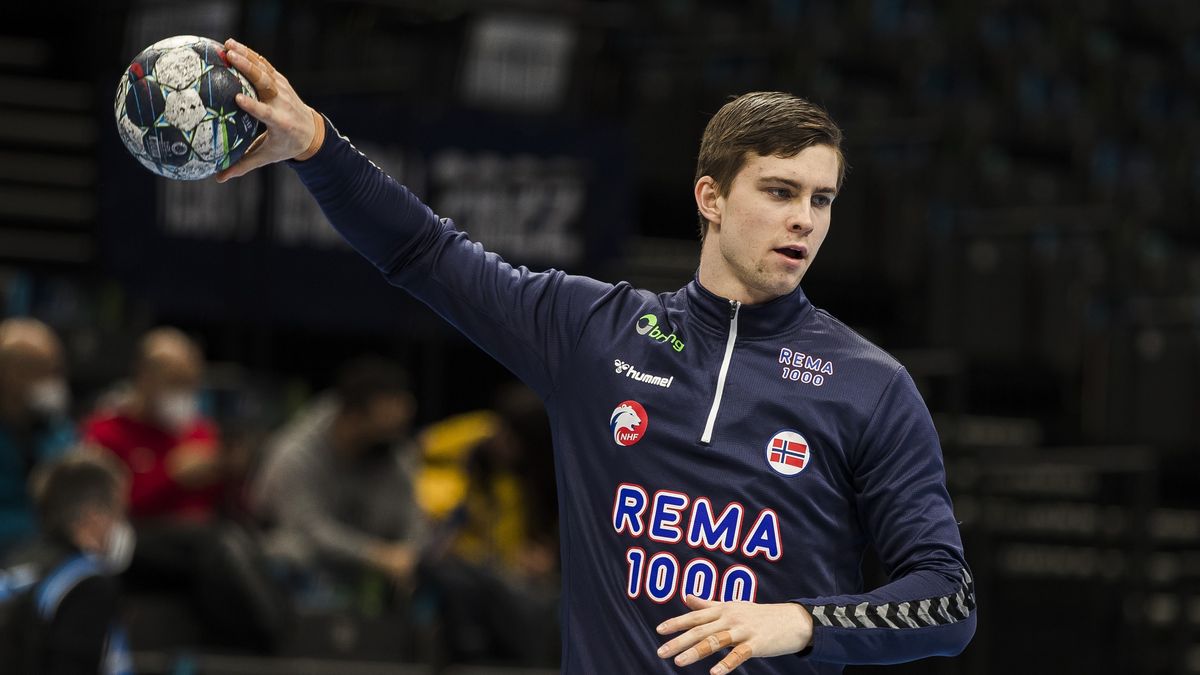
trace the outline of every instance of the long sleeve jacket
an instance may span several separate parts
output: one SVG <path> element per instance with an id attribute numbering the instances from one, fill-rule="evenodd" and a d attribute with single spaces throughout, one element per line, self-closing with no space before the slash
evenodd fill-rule
<path id="1" fill-rule="evenodd" d="M 706 673 L 712 659 L 683 669 L 657 657 L 657 623 L 685 612 L 684 593 L 713 599 L 801 603 L 814 618 L 812 645 L 798 654 L 748 662 L 746 673 L 836 673 L 846 664 L 893 663 L 960 652 L 975 631 L 974 589 L 947 491 L 939 442 L 928 412 L 906 369 L 887 354 L 811 303 L 801 289 L 759 305 L 743 305 L 718 297 L 693 281 L 677 291 L 659 294 L 553 270 L 539 273 L 511 266 L 431 211 L 409 191 L 376 167 L 328 123 L 325 144 L 311 160 L 290 163 L 336 229 L 392 282 L 421 300 L 542 395 L 551 419 L 559 493 L 563 578 L 562 670 L 568 673 Z M 868 545 L 874 548 L 891 580 L 880 588 L 864 589 L 860 562 Z"/>

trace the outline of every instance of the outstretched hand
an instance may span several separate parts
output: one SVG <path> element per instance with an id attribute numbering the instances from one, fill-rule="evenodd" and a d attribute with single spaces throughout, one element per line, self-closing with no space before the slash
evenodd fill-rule
<path id="1" fill-rule="evenodd" d="M 291 159 L 306 159 L 316 153 L 324 137 L 324 124 L 320 115 L 302 101 L 291 86 L 286 77 L 255 51 L 231 38 L 225 42 L 226 58 L 233 67 L 248 79 L 257 91 L 258 100 L 240 93 L 236 97 L 237 105 L 261 122 L 267 128 L 253 142 L 239 161 L 216 175 L 217 181 L 223 182 L 243 175 L 268 164 Z"/>
<path id="2" fill-rule="evenodd" d="M 657 654 L 664 659 L 674 656 L 674 663 L 679 666 L 690 665 L 720 650 L 732 647 L 731 651 L 710 670 L 711 675 L 725 675 L 753 657 L 769 657 L 798 652 L 808 646 L 812 637 L 812 620 L 806 609 L 795 603 L 761 604 L 746 602 L 715 602 L 688 595 L 684 600 L 692 612 L 667 620 L 658 626 L 657 632 L 662 635 L 687 631 L 661 646 Z"/>

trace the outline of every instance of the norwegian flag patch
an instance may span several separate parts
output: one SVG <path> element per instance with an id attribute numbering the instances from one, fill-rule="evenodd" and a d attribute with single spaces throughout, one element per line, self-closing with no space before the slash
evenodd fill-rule
<path id="1" fill-rule="evenodd" d="M 809 464 L 811 450 L 808 442 L 800 433 L 790 430 L 784 430 L 775 434 L 768 443 L 766 449 L 766 459 L 771 468 L 778 473 L 788 476 L 794 475 L 802 471 Z"/>

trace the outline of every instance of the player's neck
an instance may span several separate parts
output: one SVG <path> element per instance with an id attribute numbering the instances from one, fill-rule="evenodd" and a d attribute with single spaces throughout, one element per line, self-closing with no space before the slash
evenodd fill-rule
<path id="1" fill-rule="evenodd" d="M 751 288 L 739 279 L 734 271 L 722 257 L 719 248 L 719 241 L 711 235 L 703 242 L 698 273 L 699 284 L 711 293 L 725 299 L 749 305 L 761 304 L 774 299 L 778 295 L 771 295 Z"/>

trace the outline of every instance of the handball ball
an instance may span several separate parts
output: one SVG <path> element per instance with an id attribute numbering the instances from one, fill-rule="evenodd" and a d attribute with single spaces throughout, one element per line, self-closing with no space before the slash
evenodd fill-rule
<path id="1" fill-rule="evenodd" d="M 258 121 L 236 105 L 235 96 L 240 92 L 257 99 L 256 92 L 250 83 L 228 63 L 223 45 L 211 39 L 192 36 L 176 36 L 159 41 L 142 51 L 130 64 L 118 85 L 114 108 L 118 131 L 127 149 L 150 171 L 167 178 L 185 180 L 203 179 L 235 163 L 244 153 L 256 136 Z"/>

